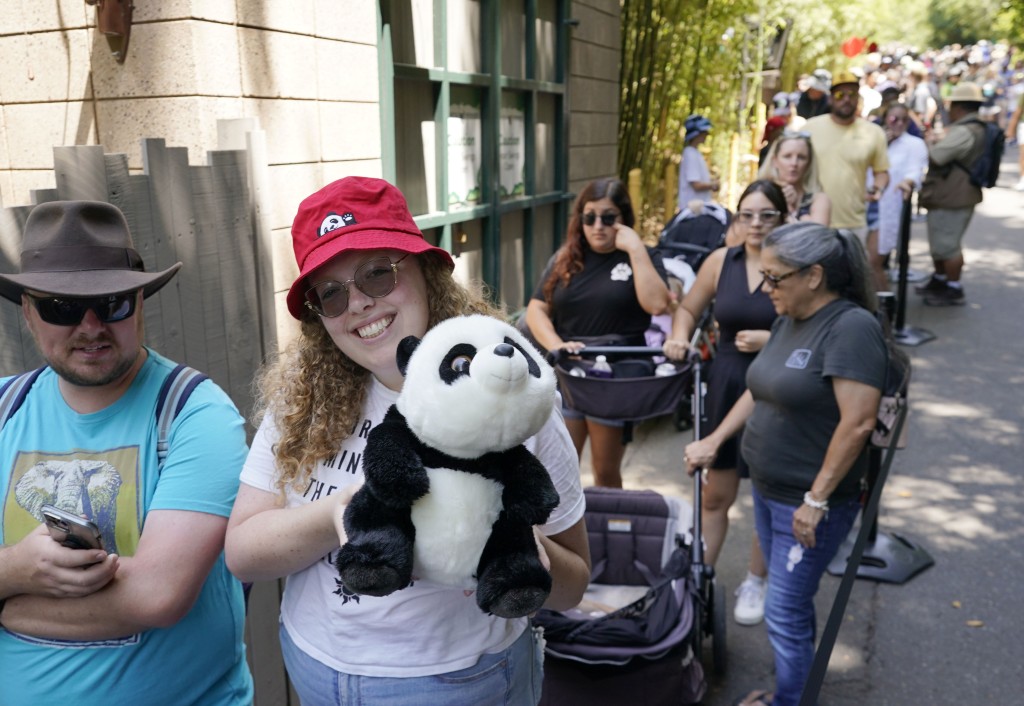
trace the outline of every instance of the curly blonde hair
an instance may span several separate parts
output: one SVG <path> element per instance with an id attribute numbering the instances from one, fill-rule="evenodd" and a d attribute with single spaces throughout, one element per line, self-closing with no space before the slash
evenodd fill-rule
<path id="1" fill-rule="evenodd" d="M 307 483 L 315 464 L 336 454 L 341 444 L 353 431 L 363 407 L 371 374 L 340 351 L 317 316 L 306 310 L 301 321 L 300 335 L 260 372 L 256 380 L 256 403 L 253 422 L 258 425 L 265 413 L 273 415 L 280 433 L 274 452 L 278 468 L 277 487 L 283 494 L 289 487 L 299 491 Z M 436 255 L 417 255 L 426 284 L 429 328 L 453 316 L 477 313 L 505 318 L 504 312 L 490 302 L 483 287 L 468 290 L 456 282 L 446 262 Z"/>

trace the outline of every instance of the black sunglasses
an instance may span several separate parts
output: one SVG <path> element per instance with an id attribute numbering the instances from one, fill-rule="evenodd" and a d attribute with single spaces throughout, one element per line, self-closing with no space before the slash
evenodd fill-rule
<path id="1" fill-rule="evenodd" d="M 119 322 L 131 317 L 135 312 L 137 296 L 137 291 L 127 293 L 93 298 L 39 297 L 26 295 L 33 304 L 42 320 L 48 324 L 62 326 L 75 326 L 81 323 L 87 311 L 93 311 L 99 321 L 104 324 Z"/>
<path id="2" fill-rule="evenodd" d="M 328 318 L 334 318 L 341 315 L 347 310 L 349 301 L 349 284 L 353 284 L 364 294 L 372 298 L 381 298 L 392 292 L 397 283 L 398 264 L 408 257 L 408 253 L 393 263 L 388 257 L 380 257 L 369 260 L 357 268 L 352 279 L 341 282 L 329 280 L 317 284 L 305 292 L 306 306 L 321 316 Z"/>
<path id="3" fill-rule="evenodd" d="M 759 271 L 763 278 L 762 282 L 762 286 L 766 286 L 770 290 L 774 290 L 778 288 L 779 284 L 789 278 L 810 268 L 813 264 L 806 265 L 797 269 L 781 275 L 773 275 L 763 271 Z"/>
<path id="4" fill-rule="evenodd" d="M 609 227 L 615 224 L 620 214 L 609 212 L 598 215 L 596 212 L 591 211 L 583 214 L 582 219 L 585 226 L 593 226 L 599 217 L 602 224 Z"/>

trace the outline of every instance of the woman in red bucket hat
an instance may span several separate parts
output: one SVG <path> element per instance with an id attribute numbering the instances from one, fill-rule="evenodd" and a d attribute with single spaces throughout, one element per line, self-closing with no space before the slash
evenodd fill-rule
<path id="1" fill-rule="evenodd" d="M 348 703 L 358 697 L 364 703 L 527 704 L 539 700 L 542 647 L 527 618 L 506 619 L 483 613 L 469 591 L 418 581 L 385 597 L 356 595 L 342 585 L 332 560 L 345 539 L 341 515 L 363 478 L 360 460 L 368 433 L 396 400 L 404 380 L 395 361 L 398 342 L 410 335 L 422 338 L 432 325 L 454 316 L 473 313 L 496 314 L 489 302 L 454 281 L 452 256 L 424 240 L 399 189 L 380 179 L 349 177 L 328 185 L 302 201 L 291 230 L 298 273 L 287 294 L 288 311 L 301 322 L 301 334 L 259 375 L 258 386 L 262 419 L 241 477 L 242 483 L 229 526 L 225 550 L 229 568 L 244 581 L 289 577 L 281 606 L 280 644 L 291 681 L 304 704 Z M 545 525 L 534 532 L 550 563 L 553 586 L 547 606 L 565 610 L 579 602 L 590 575 L 577 457 L 557 412 L 527 445 L 547 468 L 562 500 Z"/>

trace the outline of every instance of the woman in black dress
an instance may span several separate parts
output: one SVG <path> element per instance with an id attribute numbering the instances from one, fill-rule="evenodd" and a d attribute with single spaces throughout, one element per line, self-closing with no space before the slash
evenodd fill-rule
<path id="1" fill-rule="evenodd" d="M 776 314 L 769 298 L 760 288 L 761 243 L 771 230 L 787 219 L 787 202 L 780 187 L 770 180 L 759 180 L 750 184 L 740 197 L 733 228 L 743 244 L 714 251 L 701 266 L 695 282 L 674 315 L 672 333 L 664 348 L 667 357 L 682 358 L 700 315 L 714 301 L 714 314 L 719 327 L 718 353 L 710 369 L 706 402 L 711 428 L 715 428 L 746 389 L 745 377 L 748 366 L 766 342 Z M 708 475 L 702 506 L 702 525 L 706 547 L 706 562 L 715 564 L 728 529 L 728 511 L 737 496 L 740 478 L 749 478 L 749 471 L 738 451 L 739 437 L 724 443 Z M 755 625 L 763 620 L 766 568 L 755 537 L 747 578 L 737 589 L 734 617 L 742 625 Z"/>

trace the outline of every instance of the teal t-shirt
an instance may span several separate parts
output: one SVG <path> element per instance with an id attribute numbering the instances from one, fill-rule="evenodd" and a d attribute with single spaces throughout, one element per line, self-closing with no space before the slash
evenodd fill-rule
<path id="1" fill-rule="evenodd" d="M 67 406 L 58 390 L 56 374 L 48 368 L 38 377 L 25 401 L 0 432 L 0 544 L 15 544 L 42 522 L 40 507 L 47 503 L 93 518 L 100 527 L 107 550 L 133 557 L 149 510 L 182 510 L 229 516 L 247 450 L 242 418 L 228 396 L 210 380 L 199 383 L 171 427 L 168 456 L 160 473 L 157 467 L 155 414 L 159 389 L 175 364 L 150 350 L 147 360 L 124 396 L 104 411 L 80 415 Z M 214 705 L 250 704 L 254 695 L 243 644 L 244 606 L 240 583 L 230 575 L 221 554 L 210 573 L 192 610 L 175 625 L 115 640 L 75 642 L 40 639 L 0 629 L 0 704 L 45 704 L 57 699 L 68 704 Z"/>

